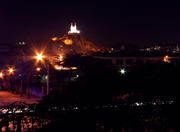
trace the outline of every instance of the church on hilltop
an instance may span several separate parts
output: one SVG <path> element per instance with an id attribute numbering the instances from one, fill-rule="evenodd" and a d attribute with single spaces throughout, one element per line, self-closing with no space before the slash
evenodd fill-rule
<path id="1" fill-rule="evenodd" d="M 58 53 L 59 54 L 84 54 L 82 55 L 91 54 L 93 52 L 94 52 L 98 51 L 98 47 L 91 42 L 87 40 L 80 34 L 80 30 L 77 29 L 77 27 L 76 23 L 71 23 L 70 30 L 65 34 L 61 37 L 53 37 L 52 40 L 53 44 L 53 48 L 54 52 Z"/>

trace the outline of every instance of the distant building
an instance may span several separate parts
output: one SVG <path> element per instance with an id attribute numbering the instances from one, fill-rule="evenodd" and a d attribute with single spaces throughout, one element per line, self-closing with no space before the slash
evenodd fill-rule
<path id="1" fill-rule="evenodd" d="M 61 54 L 63 53 L 64 54 L 68 53 L 79 54 L 88 54 L 92 52 L 95 52 L 99 50 L 98 46 L 97 46 L 91 42 L 87 40 L 80 34 L 80 30 L 78 30 L 76 24 L 73 25 L 71 22 L 70 31 L 69 29 L 68 34 L 64 34 L 64 36 L 60 37 L 53 37 L 52 40 L 54 42 L 53 47 L 54 52 Z"/>

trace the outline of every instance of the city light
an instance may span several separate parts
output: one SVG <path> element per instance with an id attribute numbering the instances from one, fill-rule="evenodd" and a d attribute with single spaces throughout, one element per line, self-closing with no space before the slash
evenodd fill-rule
<path id="1" fill-rule="evenodd" d="M 56 65 L 54 66 L 56 70 L 62 70 L 63 68 L 63 66 L 61 65 Z"/>
<path id="2" fill-rule="evenodd" d="M 4 73 L 0 72 L 0 78 L 2 79 L 4 75 L 2 74 Z"/>
<path id="3" fill-rule="evenodd" d="M 163 59 L 164 62 L 170 63 L 169 56 L 167 54 Z"/>
<path id="4" fill-rule="evenodd" d="M 15 70 L 13 68 L 9 68 L 8 70 L 10 74 L 13 74 Z"/>
<path id="5" fill-rule="evenodd" d="M 76 67 L 71 67 L 72 70 L 76 70 L 78 68 Z"/>
<path id="6" fill-rule="evenodd" d="M 57 41 L 59 39 L 57 37 L 53 37 L 52 40 L 53 41 Z"/>
<path id="7" fill-rule="evenodd" d="M 42 54 L 42 53 L 38 54 L 36 56 L 37 61 L 42 61 L 44 57 Z"/>
<path id="8" fill-rule="evenodd" d="M 72 45 L 72 40 L 70 39 L 65 39 L 64 42 L 66 45 Z"/>
<path id="9" fill-rule="evenodd" d="M 41 71 L 41 68 L 39 67 L 37 67 L 36 70 L 36 71 L 40 72 L 38 71 Z"/>
<path id="10" fill-rule="evenodd" d="M 76 70 L 78 68 L 76 67 L 65 67 L 61 65 L 54 65 L 54 68 L 57 70 Z"/>
<path id="11" fill-rule="evenodd" d="M 63 57 L 64 59 L 63 55 L 60 55 L 59 58 L 60 61 L 63 61 Z"/>
<path id="12" fill-rule="evenodd" d="M 80 32 L 81 31 L 77 30 L 76 23 L 74 26 L 71 22 L 70 32 L 69 30 L 68 34 L 79 34 Z"/>
<path id="13" fill-rule="evenodd" d="M 126 71 L 123 67 L 121 70 L 120 68 L 120 71 L 121 75 L 125 75 Z"/>

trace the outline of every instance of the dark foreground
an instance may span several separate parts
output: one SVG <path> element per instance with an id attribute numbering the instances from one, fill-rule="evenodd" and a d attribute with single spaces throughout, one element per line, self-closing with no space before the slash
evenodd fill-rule
<path id="1" fill-rule="evenodd" d="M 0 126 L 2 131 L 18 131 L 16 132 L 25 131 L 36 131 L 40 132 L 49 131 L 57 132 L 55 131 L 66 132 L 70 132 L 74 131 L 81 132 L 176 132 L 180 131 L 179 122 L 178 123 L 179 117 L 179 104 L 176 99 L 173 101 L 171 100 L 169 101 L 142 102 L 126 103 L 113 104 L 99 105 L 91 105 L 75 106 L 71 105 L 67 106 L 53 106 L 40 103 L 38 104 L 28 104 L 17 102 L 10 105 L 1 107 L 0 112 Z"/>
<path id="2" fill-rule="evenodd" d="M 75 131 L 80 132 L 78 131 L 87 132 L 176 132 L 180 130 L 178 125 L 178 121 L 179 117 L 178 108 L 176 103 L 174 103 L 170 105 L 150 106 L 121 106 L 121 107 L 114 105 L 109 107 L 105 106 L 99 107 L 97 106 L 93 108 L 83 107 L 87 110 L 76 110 L 63 112 L 63 114 L 56 111 L 52 112 L 51 113 L 53 118 L 52 122 L 47 125 L 43 128 L 38 131 L 57 131 L 70 132 Z"/>

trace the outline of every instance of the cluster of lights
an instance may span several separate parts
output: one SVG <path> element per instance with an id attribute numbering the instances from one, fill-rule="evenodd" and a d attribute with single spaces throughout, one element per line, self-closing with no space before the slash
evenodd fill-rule
<path id="1" fill-rule="evenodd" d="M 11 67 L 9 67 L 8 70 L 7 70 L 9 75 L 15 74 L 14 73 L 15 69 Z M 1 70 L 0 75 L 0 79 L 3 79 L 5 74 L 5 72 L 4 74 Z"/>
<path id="2" fill-rule="evenodd" d="M 53 67 L 57 70 L 76 70 L 78 68 L 76 67 L 64 67 L 61 65 L 56 65 Z"/>

